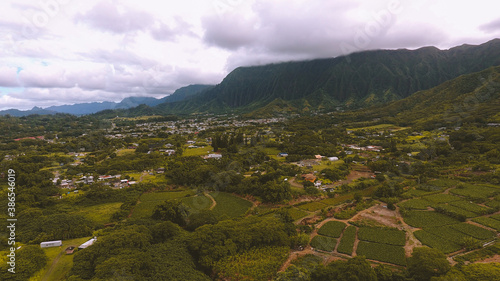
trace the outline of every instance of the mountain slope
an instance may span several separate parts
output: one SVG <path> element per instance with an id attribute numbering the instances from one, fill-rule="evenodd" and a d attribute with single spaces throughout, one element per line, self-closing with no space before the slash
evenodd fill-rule
<path id="1" fill-rule="evenodd" d="M 440 50 L 434 47 L 427 47 L 415 50 L 380 50 L 355 53 L 348 56 L 329 59 L 320 59 L 309 61 L 292 62 L 251 67 L 240 67 L 231 72 L 221 83 L 186 102 L 159 105 L 155 110 L 158 113 L 217 112 L 228 110 L 237 110 L 247 112 L 261 108 L 276 100 L 282 100 L 294 104 L 303 105 L 309 109 L 325 108 L 330 109 L 339 106 L 350 108 L 358 108 L 402 99 L 420 90 L 429 89 L 449 80 L 464 74 L 480 71 L 492 66 L 500 65 L 500 38 L 478 46 L 464 45 L 447 50 Z"/>
<path id="2" fill-rule="evenodd" d="M 429 129 L 441 127 L 460 126 L 466 123 L 476 123 L 484 125 L 489 122 L 500 123 L 500 66 L 495 66 L 482 71 L 461 76 L 428 90 L 418 92 L 404 99 L 396 101 L 382 107 L 374 107 L 346 114 L 350 120 L 372 120 L 379 117 L 382 122 L 396 123 L 404 126 L 411 125 Z"/>

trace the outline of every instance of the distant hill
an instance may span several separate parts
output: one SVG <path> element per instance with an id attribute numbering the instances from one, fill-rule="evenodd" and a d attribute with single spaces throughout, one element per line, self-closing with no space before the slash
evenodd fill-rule
<path id="1" fill-rule="evenodd" d="M 120 103 L 112 102 L 100 102 L 84 103 L 69 105 L 53 106 L 43 109 L 35 106 L 33 109 L 25 111 L 14 109 L 0 111 L 0 115 L 23 116 L 34 114 L 44 115 L 48 114 L 67 113 L 77 115 L 83 115 L 96 113 L 100 111 L 116 109 L 127 109 L 139 106 L 139 105 L 156 106 L 163 103 L 179 102 L 188 99 L 192 97 L 201 91 L 214 86 L 210 85 L 200 85 L 191 85 L 178 89 L 172 94 L 163 98 L 159 99 L 151 97 L 130 97 L 123 99 Z"/>
<path id="2" fill-rule="evenodd" d="M 378 122 L 399 124 L 405 126 L 410 125 L 424 129 L 433 129 L 441 127 L 454 127 L 469 123 L 475 123 L 481 125 L 485 125 L 489 123 L 500 123 L 500 66 L 495 66 L 479 72 L 461 76 L 428 90 L 420 91 L 406 98 L 381 107 L 373 107 L 345 114 L 351 121 L 358 120 L 368 120 L 381 119 Z"/>
<path id="3" fill-rule="evenodd" d="M 228 111 L 247 112 L 258 111 L 262 114 L 270 114 L 261 110 L 269 104 L 268 110 L 279 108 L 286 111 L 294 110 L 298 111 L 322 109 L 334 109 L 338 107 L 349 109 L 361 108 L 402 99 L 418 91 L 428 89 L 461 75 L 480 71 L 492 66 L 500 65 L 500 39 L 496 39 L 478 46 L 464 45 L 447 50 L 440 50 L 434 47 L 426 47 L 415 50 L 385 50 L 367 51 L 336 58 L 283 63 L 249 67 L 240 67 L 228 74 L 220 84 L 187 101 L 158 105 L 150 110 L 156 114 L 210 112 L 217 113 Z M 130 114 L 135 113 L 132 108 Z"/>

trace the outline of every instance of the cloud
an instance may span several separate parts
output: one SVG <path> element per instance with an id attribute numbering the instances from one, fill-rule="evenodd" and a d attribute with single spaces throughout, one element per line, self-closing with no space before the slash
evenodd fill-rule
<path id="1" fill-rule="evenodd" d="M 486 24 L 480 26 L 479 29 L 486 32 L 491 33 L 495 32 L 500 31 L 500 18 L 497 19 Z"/>
<path id="2" fill-rule="evenodd" d="M 100 2 L 91 9 L 86 14 L 81 14 L 76 17 L 77 22 L 82 22 L 87 24 L 94 28 L 104 31 L 115 33 L 125 33 L 135 31 L 145 30 L 154 23 L 153 16 L 146 12 L 132 9 L 126 6 L 122 5 L 117 1 L 110 1 L 106 0 Z"/>

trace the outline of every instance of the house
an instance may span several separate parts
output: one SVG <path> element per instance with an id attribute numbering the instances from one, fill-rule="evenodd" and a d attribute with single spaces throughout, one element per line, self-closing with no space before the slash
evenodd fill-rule
<path id="1" fill-rule="evenodd" d="M 165 173 L 165 168 L 158 168 L 156 171 L 156 173 L 161 174 Z"/>
<path id="2" fill-rule="evenodd" d="M 328 157 L 328 160 L 331 161 L 337 161 L 340 159 L 337 157 Z"/>
<path id="3" fill-rule="evenodd" d="M 41 249 L 42 248 L 55 247 L 62 246 L 62 240 L 58 240 L 54 241 L 50 241 L 42 242 L 40 244 Z"/>
<path id="4" fill-rule="evenodd" d="M 288 153 L 282 152 L 277 155 L 280 157 L 287 157 L 288 155 Z"/>
<path id="5" fill-rule="evenodd" d="M 206 157 L 207 159 L 211 158 L 212 159 L 221 159 L 222 157 L 222 155 L 221 154 L 217 154 L 213 153 L 215 154 L 210 154 L 207 156 Z"/>

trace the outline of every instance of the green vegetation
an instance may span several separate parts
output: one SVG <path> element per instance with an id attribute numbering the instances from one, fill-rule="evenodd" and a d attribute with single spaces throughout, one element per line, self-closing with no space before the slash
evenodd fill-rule
<path id="1" fill-rule="evenodd" d="M 214 214 L 219 217 L 226 216 L 230 218 L 238 217 L 244 215 L 252 205 L 252 203 L 248 201 L 231 194 L 223 192 L 215 192 L 210 194 L 215 200 L 217 204 L 213 210 Z"/>
<path id="2" fill-rule="evenodd" d="M 339 238 L 342 233 L 342 232 L 346 226 L 346 224 L 342 222 L 334 221 L 330 221 L 326 223 L 318 230 L 318 234 L 331 237 L 338 238 Z"/>
<path id="3" fill-rule="evenodd" d="M 73 214 L 80 215 L 96 223 L 103 224 L 108 223 L 112 221 L 112 216 L 115 212 L 119 210 L 122 203 L 106 203 L 102 204 L 93 206 L 81 207 L 76 211 L 71 213 Z"/>
<path id="4" fill-rule="evenodd" d="M 500 221 L 491 218 L 485 217 L 478 217 L 471 220 L 473 221 L 480 224 L 494 229 L 498 231 L 500 231 Z"/>
<path id="5" fill-rule="evenodd" d="M 428 201 L 423 199 L 411 199 L 397 204 L 399 206 L 406 209 L 413 210 L 425 210 L 432 204 Z"/>
<path id="6" fill-rule="evenodd" d="M 356 227 L 352 226 L 348 226 L 344 231 L 338 247 L 337 250 L 338 252 L 350 255 L 352 254 L 355 241 L 356 237 Z"/>
<path id="7" fill-rule="evenodd" d="M 428 211 L 409 211 L 404 214 L 404 219 L 406 223 L 414 227 L 422 228 L 427 227 L 431 227 L 455 224 L 459 223 L 459 221 L 450 217 L 436 212 Z"/>
<path id="8" fill-rule="evenodd" d="M 396 246 L 392 245 L 368 242 L 364 241 L 360 241 L 358 245 L 357 251 L 357 255 L 364 256 L 368 259 L 371 259 L 390 263 L 398 265 L 406 265 L 406 260 L 404 248 L 400 246 Z"/>
<path id="9" fill-rule="evenodd" d="M 450 227 L 455 229 L 465 234 L 480 240 L 485 240 L 493 238 L 495 235 L 495 233 L 491 231 L 468 223 L 459 223 L 461 224 L 450 225 Z"/>
<path id="10" fill-rule="evenodd" d="M 330 252 L 334 250 L 337 243 L 337 239 L 329 237 L 320 235 L 316 235 L 318 236 L 314 236 L 310 243 L 310 244 L 312 248 L 320 250 Z"/>
<path id="11" fill-rule="evenodd" d="M 308 215 L 308 213 L 304 211 L 294 207 L 293 207 L 289 209 L 288 209 L 291 216 L 293 220 L 297 220 L 302 218 Z"/>
<path id="12" fill-rule="evenodd" d="M 447 194 L 434 194 L 432 195 L 424 196 L 421 198 L 431 202 L 432 203 L 436 204 L 440 203 L 444 203 L 462 200 L 460 197 Z"/>
<path id="13" fill-rule="evenodd" d="M 394 245 L 404 246 L 406 243 L 406 237 L 405 232 L 401 231 L 397 229 L 389 228 L 362 227 L 358 228 L 358 239 L 364 241 Z"/>
<path id="14" fill-rule="evenodd" d="M 312 212 L 315 211 L 322 209 L 327 207 L 328 206 L 319 202 L 311 202 L 306 204 L 300 205 L 297 206 L 297 207 L 304 210 Z"/>
<path id="15" fill-rule="evenodd" d="M 147 217 L 151 216 L 153 210 L 156 206 L 161 204 L 166 201 L 183 198 L 195 194 L 191 191 L 187 190 L 185 191 L 158 192 L 149 193 L 145 193 L 139 198 L 139 202 L 134 208 L 132 214 L 132 218 L 135 219 Z"/>
<path id="16" fill-rule="evenodd" d="M 432 234 L 426 231 L 422 230 L 418 230 L 414 232 L 415 237 L 420 240 L 423 244 L 436 249 L 444 253 L 449 253 L 457 251 L 463 248 L 459 245 L 448 240 Z"/>

